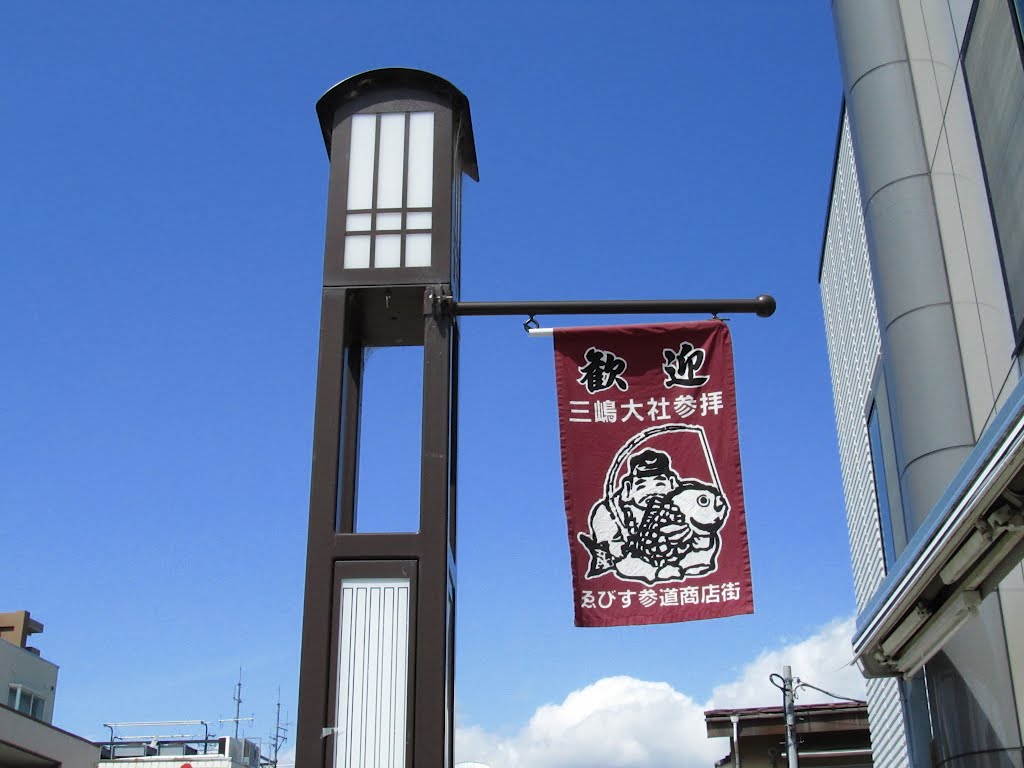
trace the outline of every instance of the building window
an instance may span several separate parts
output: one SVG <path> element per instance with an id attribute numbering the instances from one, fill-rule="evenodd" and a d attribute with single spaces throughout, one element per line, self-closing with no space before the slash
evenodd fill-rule
<path id="1" fill-rule="evenodd" d="M 877 409 L 873 403 L 868 418 L 868 431 L 875 491 L 886 571 L 890 570 L 896 558 L 891 511 L 888 499 L 888 485 L 882 457 L 881 438 Z"/>
<path id="2" fill-rule="evenodd" d="M 1024 103 L 1024 46 L 1021 39 L 1020 0 L 978 0 L 974 9 L 963 54 L 963 65 L 989 197 L 992 218 L 1002 263 L 1007 294 L 1018 345 L 1024 340 L 1024 218 L 1019 214 L 1024 208 Z"/>
<path id="3" fill-rule="evenodd" d="M 427 267 L 431 265 L 432 195 L 433 183 L 434 116 L 432 112 L 356 114 L 351 121 L 346 227 L 343 265 L 344 269 Z"/>
<path id="4" fill-rule="evenodd" d="M 880 374 L 866 419 L 872 469 L 886 571 L 888 572 L 905 547 L 908 539 L 908 529 L 903 514 L 888 402 L 884 378 Z"/>
<path id="5" fill-rule="evenodd" d="M 7 705 L 12 708 L 35 719 L 43 719 L 45 707 L 45 699 L 17 684 L 13 684 L 9 686 Z"/>
<path id="6" fill-rule="evenodd" d="M 926 679 L 923 674 L 919 673 L 911 680 L 899 680 L 899 686 L 905 732 L 912 765 L 916 768 L 932 768 L 933 764 L 931 752 L 932 729 Z"/>

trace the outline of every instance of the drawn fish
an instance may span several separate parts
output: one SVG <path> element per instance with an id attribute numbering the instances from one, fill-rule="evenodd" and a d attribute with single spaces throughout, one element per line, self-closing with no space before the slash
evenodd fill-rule
<path id="1" fill-rule="evenodd" d="M 643 518 L 635 534 L 626 545 L 630 553 L 656 568 L 679 565 L 689 552 L 694 536 L 706 536 L 720 528 L 728 511 L 728 505 L 722 493 L 716 487 L 693 480 L 684 480 L 680 487 L 671 494 L 653 496 L 646 505 Z"/>

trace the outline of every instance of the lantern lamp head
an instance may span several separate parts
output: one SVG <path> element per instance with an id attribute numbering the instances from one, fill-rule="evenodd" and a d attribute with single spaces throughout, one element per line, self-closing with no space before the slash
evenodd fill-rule
<path id="1" fill-rule="evenodd" d="M 458 296 L 462 174 L 478 180 L 477 162 L 468 99 L 449 82 L 431 73 L 412 69 L 390 68 L 370 71 L 341 81 L 324 95 L 315 106 L 330 160 L 324 282 L 325 287 L 359 287 L 446 285 Z"/>

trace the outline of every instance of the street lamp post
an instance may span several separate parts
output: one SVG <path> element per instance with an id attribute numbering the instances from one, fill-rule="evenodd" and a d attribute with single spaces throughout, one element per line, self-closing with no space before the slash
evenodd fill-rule
<path id="1" fill-rule="evenodd" d="M 346 79 L 327 92 L 316 105 L 330 163 L 300 677 L 296 764 L 301 768 L 449 766 L 452 759 L 455 578 L 455 481 L 458 330 L 453 315 L 441 309 L 458 299 L 462 175 L 478 176 L 468 101 L 453 85 L 435 75 L 410 69 L 381 69 Z M 422 434 L 418 531 L 402 533 L 357 533 L 355 480 L 359 448 L 363 351 L 368 347 L 420 346 L 423 351 Z"/>
<path id="2" fill-rule="evenodd" d="M 316 108 L 330 162 L 303 619 L 296 752 L 297 768 L 447 768 L 452 765 L 454 635 L 455 611 L 458 315 L 526 314 L 531 327 L 535 314 L 670 313 L 750 313 L 767 318 L 776 310 L 774 298 L 648 301 L 459 302 L 461 191 L 462 175 L 479 179 L 468 99 L 451 84 L 435 75 L 412 69 L 380 69 L 349 78 L 325 93 Z M 364 351 L 370 347 L 420 346 L 423 363 L 420 492 L 417 530 L 403 533 L 357 532 L 356 478 L 359 452 Z"/>

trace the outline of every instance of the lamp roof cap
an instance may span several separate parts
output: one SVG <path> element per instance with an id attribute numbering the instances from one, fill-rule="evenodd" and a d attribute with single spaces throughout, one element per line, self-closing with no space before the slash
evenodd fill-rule
<path id="1" fill-rule="evenodd" d="M 456 117 L 463 120 L 464 131 L 463 140 L 459 143 L 463 171 L 478 182 L 479 176 L 468 98 L 448 81 L 432 73 L 421 70 L 395 67 L 372 70 L 355 75 L 340 82 L 327 91 L 317 102 L 316 109 L 325 144 L 330 156 L 331 136 L 334 125 L 334 117 L 338 110 L 347 103 L 374 91 L 393 90 L 397 89 L 423 92 L 438 97 L 449 104 Z"/>

